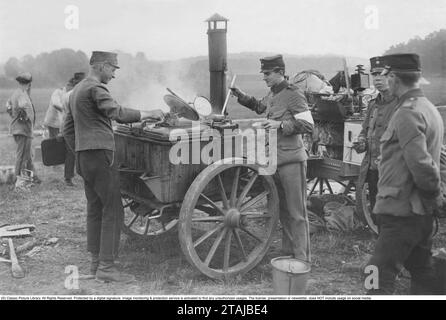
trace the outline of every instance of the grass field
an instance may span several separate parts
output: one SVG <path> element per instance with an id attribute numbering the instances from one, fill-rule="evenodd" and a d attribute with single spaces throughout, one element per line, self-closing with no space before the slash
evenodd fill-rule
<path id="1" fill-rule="evenodd" d="M 65 270 L 67 266 L 77 266 L 81 272 L 87 270 L 89 263 L 86 248 L 85 212 L 86 204 L 81 178 L 75 177 L 76 188 L 66 187 L 63 182 L 63 167 L 49 168 L 37 163 L 37 172 L 43 180 L 43 184 L 33 186 L 29 193 L 18 194 L 6 185 L 0 186 L 0 224 L 31 223 L 37 225 L 32 237 L 41 244 L 41 250 L 33 256 L 19 255 L 19 260 L 26 273 L 26 277 L 22 279 L 15 279 L 11 277 L 9 265 L 4 263 L 0 264 L 0 294 L 15 295 L 31 294 L 40 295 L 63 294 L 96 295 L 110 294 L 127 295 L 267 295 L 273 294 L 271 259 L 279 255 L 280 243 L 280 230 L 277 230 L 272 246 L 266 256 L 252 271 L 241 277 L 226 281 L 220 281 L 209 279 L 188 263 L 180 248 L 177 233 L 173 233 L 170 237 L 152 241 L 135 240 L 123 235 L 121 243 L 120 265 L 126 272 L 136 276 L 137 281 L 131 284 L 101 284 L 94 281 L 81 281 L 79 289 L 65 289 L 66 275 Z M 361 277 L 357 270 L 345 268 L 345 263 L 356 262 L 363 257 L 356 254 L 352 246 L 358 246 L 363 254 L 372 253 L 374 238 L 366 230 L 359 229 L 354 232 L 339 234 L 325 232 L 313 234 L 311 238 L 312 264 L 307 293 L 313 295 L 358 295 L 364 293 Z M 4 165 L 13 163 L 15 146 L 11 137 L 2 135 L 0 139 L 0 164 Z M 435 247 L 446 246 L 446 226 L 442 224 L 439 235 L 435 239 Z M 398 294 L 408 294 L 408 279 L 404 278 L 398 282 Z M 56 245 L 42 245 L 48 238 L 59 238 Z M 25 243 L 31 238 L 15 239 L 15 246 Z M 40 138 L 35 138 L 33 143 L 36 147 L 40 142 Z"/>
<path id="2" fill-rule="evenodd" d="M 0 185 L 0 224 L 32 223 L 36 225 L 36 229 L 33 233 L 33 239 L 39 242 L 41 250 L 31 257 L 19 253 L 19 260 L 26 273 L 26 277 L 22 279 L 15 279 L 10 276 L 9 264 L 0 263 L 0 294 L 13 295 L 33 294 L 40 295 L 63 294 L 94 295 L 112 294 L 119 295 L 267 295 L 273 294 L 270 259 L 279 256 L 280 244 L 280 229 L 276 232 L 272 246 L 263 260 L 251 272 L 227 281 L 220 281 L 209 279 L 188 263 L 180 248 L 177 233 L 173 233 L 169 238 L 157 239 L 152 241 L 136 240 L 123 235 L 121 243 L 120 265 L 126 272 L 136 276 L 137 282 L 130 284 L 100 284 L 94 281 L 81 281 L 79 289 L 66 289 L 65 284 L 67 276 L 65 272 L 67 266 L 77 266 L 82 273 L 89 267 L 88 255 L 86 251 L 86 202 L 81 177 L 75 176 L 76 188 L 66 187 L 63 181 L 63 167 L 49 168 L 36 162 L 37 172 L 44 182 L 35 186 L 27 193 L 16 193 L 7 185 Z M 354 268 L 345 268 L 351 263 L 355 265 L 374 250 L 374 237 L 366 230 L 360 228 L 353 232 L 341 234 L 323 232 L 311 235 L 312 269 L 309 279 L 307 294 L 316 295 L 359 295 L 365 292 L 359 271 Z M 33 89 L 32 97 L 37 110 L 37 125 L 42 123 L 52 89 Z M 12 137 L 2 134 L 0 138 L 0 165 L 12 165 L 14 161 L 15 144 Z M 0 90 L 0 131 L 7 131 L 9 116 L 5 113 L 4 106 L 6 99 L 11 95 L 11 90 Z M 228 108 L 229 114 L 235 118 L 251 118 L 257 115 L 237 105 L 235 98 L 231 98 Z M 266 90 L 260 81 L 249 80 L 239 84 L 243 90 L 257 96 L 265 95 Z M 446 247 L 446 224 L 444 220 L 434 242 L 434 247 Z M 398 282 L 397 293 L 407 295 L 409 280 L 405 277 Z M 54 237 L 59 239 L 56 245 L 43 245 L 44 241 Z M 25 243 L 31 238 L 15 239 L 15 246 Z M 42 139 L 37 136 L 32 143 L 37 147 Z M 361 257 L 356 254 L 353 246 L 358 246 L 362 253 Z M 0 255 L 5 245 L 0 246 Z"/>

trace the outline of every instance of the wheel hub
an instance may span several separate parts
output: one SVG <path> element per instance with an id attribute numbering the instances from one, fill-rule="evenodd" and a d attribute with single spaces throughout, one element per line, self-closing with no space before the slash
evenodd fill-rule
<path id="1" fill-rule="evenodd" d="M 240 227 L 240 223 L 241 217 L 240 211 L 234 208 L 232 208 L 228 210 L 226 215 L 225 218 L 225 224 L 227 227 L 234 228 L 238 228 Z"/>

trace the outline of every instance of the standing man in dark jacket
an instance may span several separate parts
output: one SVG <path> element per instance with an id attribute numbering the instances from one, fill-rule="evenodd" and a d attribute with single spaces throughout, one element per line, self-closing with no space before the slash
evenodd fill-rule
<path id="1" fill-rule="evenodd" d="M 116 53 L 97 51 L 93 51 L 90 61 L 90 71 L 88 77 L 79 83 L 73 90 L 69 98 L 69 106 L 63 129 L 64 136 L 69 141 L 74 138 L 77 157 L 77 170 L 84 180 L 87 203 L 87 249 L 92 254 L 91 274 L 96 276 L 98 281 L 118 281 L 125 282 L 132 281 L 134 277 L 118 272 L 114 263 L 118 253 L 121 225 L 123 221 L 123 208 L 121 200 L 119 180 L 119 174 L 114 161 L 115 146 L 112 125 L 112 120 L 122 123 L 128 123 L 140 121 L 149 117 L 163 119 L 163 114 L 161 110 L 141 111 L 122 107 L 114 101 L 105 85 L 113 78 L 115 70 L 119 68 Z"/>
<path id="2" fill-rule="evenodd" d="M 370 59 L 372 77 L 374 86 L 379 92 L 376 98 L 370 101 L 365 118 L 362 125 L 362 130 L 358 137 L 358 142 L 354 143 L 353 148 L 359 153 L 366 152 L 361 165 L 360 176 L 358 185 L 361 186 L 366 182 L 368 183 L 370 202 L 372 211 L 375 204 L 377 192 L 378 176 L 378 158 L 380 154 L 380 139 L 387 127 L 389 121 L 395 110 L 398 99 L 390 93 L 386 75 L 380 75 L 384 68 L 384 63 L 380 57 L 374 57 Z"/>
<path id="3" fill-rule="evenodd" d="M 267 120 L 266 129 L 277 130 L 277 162 L 278 168 L 274 176 L 278 189 L 280 205 L 280 220 L 283 228 L 282 247 L 283 253 L 305 261 L 310 261 L 309 223 L 306 208 L 306 162 L 307 156 L 301 134 L 312 132 L 314 123 L 304 95 L 299 89 L 285 80 L 285 66 L 282 55 L 277 55 L 260 59 L 263 78 L 270 90 L 267 96 L 260 100 L 245 94 L 236 87 L 230 89 L 237 98 L 239 103 L 259 114 L 267 113 Z"/>
<path id="4" fill-rule="evenodd" d="M 393 294 L 396 277 L 404 266 L 411 273 L 411 294 L 435 294 L 437 283 L 433 266 L 431 250 L 432 246 L 433 215 L 441 203 L 440 192 L 440 151 L 443 139 L 443 124 L 441 116 L 438 111 L 424 95 L 419 86 L 421 71 L 419 56 L 414 54 L 396 54 L 381 57 L 387 66 L 383 72 L 388 78 L 390 92 L 399 99 L 395 112 L 381 138 L 381 159 L 378 167 L 379 173 L 378 192 L 374 212 L 377 216 L 379 234 L 374 253 L 368 264 L 377 268 L 379 281 L 378 287 L 369 288 L 369 294 Z"/>

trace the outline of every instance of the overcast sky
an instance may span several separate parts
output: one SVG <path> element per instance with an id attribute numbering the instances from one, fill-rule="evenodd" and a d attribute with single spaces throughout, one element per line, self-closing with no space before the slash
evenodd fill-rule
<path id="1" fill-rule="evenodd" d="M 142 50 L 149 59 L 173 59 L 207 54 L 207 26 L 204 20 L 217 12 L 228 19 L 228 52 L 263 51 L 290 54 L 320 54 L 331 53 L 368 58 L 380 54 L 393 44 L 409 40 L 415 36 L 423 37 L 432 32 L 446 27 L 446 0 L 282 0 L 56 0 L 0 0 L 0 64 L 12 56 L 21 57 L 26 54 L 36 54 L 62 48 L 81 49 L 89 55 L 92 50 L 120 50 L 134 54 Z M 75 5 L 79 10 L 79 28 L 70 30 L 65 27 L 69 14 L 64 12 L 68 5 Z"/>

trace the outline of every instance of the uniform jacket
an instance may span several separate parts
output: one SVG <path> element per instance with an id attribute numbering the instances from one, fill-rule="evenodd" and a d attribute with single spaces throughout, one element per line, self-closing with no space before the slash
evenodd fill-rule
<path id="1" fill-rule="evenodd" d="M 379 172 L 378 193 L 374 213 L 381 214 L 388 214 L 398 216 L 406 216 L 414 214 L 424 215 L 430 213 L 423 207 L 422 198 L 431 199 L 439 195 L 440 191 L 440 154 L 443 138 L 443 123 L 440 113 L 424 95 L 421 89 L 413 89 L 404 94 L 400 99 L 395 112 L 390 121 L 386 130 L 381 138 L 381 158 L 378 168 Z"/>
<path id="2" fill-rule="evenodd" d="M 63 109 L 63 96 L 66 92 L 65 88 L 57 88 L 52 94 L 50 101 L 49 106 L 46 113 L 44 121 L 44 125 L 55 128 L 61 128 L 63 119 L 63 110 L 58 110 L 56 107 Z"/>
<path id="3" fill-rule="evenodd" d="M 376 98 L 370 101 L 365 118 L 362 125 L 362 129 L 358 137 L 359 141 L 365 141 L 366 143 L 365 155 L 361 164 L 359 185 L 362 185 L 366 180 L 368 169 L 377 170 L 378 158 L 380 154 L 380 140 L 387 127 L 387 125 L 395 110 L 398 100 L 396 97 L 390 97 L 386 99 L 380 93 Z"/>
<path id="4" fill-rule="evenodd" d="M 288 163 L 305 161 L 307 157 L 306 151 L 302 139 L 302 134 L 307 133 L 311 133 L 313 128 L 313 121 L 304 94 L 295 85 L 291 85 L 286 81 L 283 82 L 271 88 L 267 96 L 260 100 L 258 100 L 253 97 L 247 95 L 243 95 L 238 98 L 238 102 L 259 114 L 266 113 L 268 119 L 282 121 L 283 128 L 277 130 L 277 162 L 278 166 Z"/>
<path id="5" fill-rule="evenodd" d="M 17 88 L 13 93 L 9 100 L 12 107 L 12 114 L 11 112 L 12 119 L 10 127 L 11 134 L 16 135 L 22 135 L 27 136 L 33 138 L 33 128 L 35 124 L 36 119 L 34 106 L 27 92 L 21 88 Z"/>
<path id="6" fill-rule="evenodd" d="M 140 111 L 122 107 L 112 98 L 106 86 L 95 79 L 88 77 L 76 85 L 69 97 L 69 105 L 67 115 L 64 122 L 63 133 L 66 141 L 70 141 L 74 135 L 75 145 L 75 151 L 102 149 L 114 151 L 115 147 L 112 124 L 112 120 L 122 123 L 129 123 L 139 121 L 141 117 Z"/>

